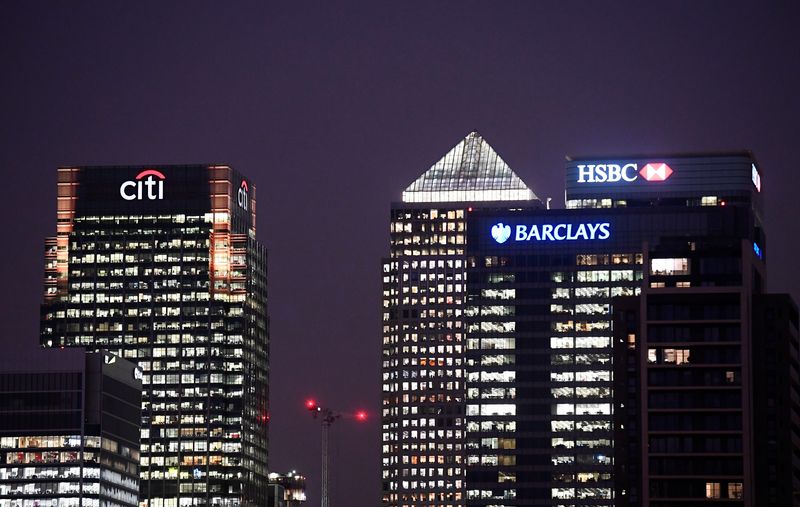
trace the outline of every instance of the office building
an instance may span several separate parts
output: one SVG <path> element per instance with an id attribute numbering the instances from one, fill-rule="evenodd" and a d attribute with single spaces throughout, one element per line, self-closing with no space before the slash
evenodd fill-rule
<path id="1" fill-rule="evenodd" d="M 797 303 L 787 294 L 765 294 L 755 298 L 753 304 L 753 334 L 755 342 L 752 352 L 753 392 L 754 477 L 756 505 L 772 507 L 785 506 L 800 507 L 800 340 L 798 331 L 800 324 Z"/>
<path id="2" fill-rule="evenodd" d="M 228 166 L 188 166 L 108 167 L 63 167 L 58 170 L 57 235 L 46 242 L 45 294 L 42 309 L 41 343 L 45 346 L 103 348 L 137 363 L 143 372 L 140 485 L 141 506 L 174 507 L 197 505 L 228 507 L 266 505 L 267 491 L 268 347 L 266 304 L 266 250 L 256 239 L 256 185 Z"/>
<path id="3" fill-rule="evenodd" d="M 4 507 L 133 507 L 138 506 L 139 430 L 141 403 L 141 371 L 132 363 L 105 352 L 87 354 L 84 367 L 78 370 L 53 372 L 31 371 L 0 372 L 0 505 Z M 57 351 L 42 351 L 42 361 L 52 360 Z"/>
<path id="4" fill-rule="evenodd" d="M 614 301 L 615 357 L 615 487 L 618 506 L 717 505 L 721 501 L 734 506 L 790 506 L 799 504 L 800 464 L 798 457 L 798 358 L 797 307 L 788 295 L 757 294 L 749 283 L 755 256 L 731 242 L 726 245 L 712 238 L 699 238 L 688 244 L 663 245 L 650 253 L 650 266 L 641 296 Z"/>
<path id="5" fill-rule="evenodd" d="M 269 473 L 269 484 L 270 490 L 269 507 L 298 507 L 306 501 L 306 477 L 294 471 L 285 474 Z"/>
<path id="6" fill-rule="evenodd" d="M 467 254 L 467 214 L 470 206 L 498 201 L 533 207 L 539 203 L 537 198 L 485 140 L 473 131 L 403 192 L 402 202 L 392 204 L 390 256 L 383 263 L 382 430 L 382 474 L 383 504 L 395 506 L 464 506 L 466 416 L 465 411 L 466 380 L 465 375 L 466 330 L 465 325 Z"/>
<path id="7" fill-rule="evenodd" d="M 615 505 L 614 384 L 612 304 L 615 297 L 640 295 L 644 283 L 654 282 L 653 290 L 689 290 L 696 286 L 695 274 L 703 273 L 706 284 L 727 282 L 724 266 L 713 255 L 713 248 L 733 250 L 748 269 L 737 283 L 753 292 L 763 292 L 765 247 L 761 209 L 761 173 L 750 153 L 601 157 L 575 157 L 567 159 L 566 209 L 546 209 L 505 164 L 481 164 L 481 154 L 490 150 L 474 132 L 404 192 L 403 202 L 392 204 L 390 256 L 383 265 L 383 499 L 385 505 L 547 505 L 552 506 Z M 704 238 L 713 238 L 715 245 L 701 262 L 704 271 L 693 272 L 671 288 L 655 276 L 651 281 L 649 252 L 701 244 Z"/>

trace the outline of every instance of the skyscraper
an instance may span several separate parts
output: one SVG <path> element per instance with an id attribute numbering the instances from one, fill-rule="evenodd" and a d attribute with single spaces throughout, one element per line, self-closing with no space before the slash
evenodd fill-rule
<path id="1" fill-rule="evenodd" d="M 403 202 L 392 205 L 390 258 L 383 263 L 383 488 L 385 505 L 549 505 L 553 506 L 614 505 L 614 420 L 612 303 L 617 296 L 638 296 L 648 275 L 668 260 L 649 259 L 649 252 L 677 245 L 689 249 L 703 237 L 735 250 L 748 268 L 741 275 L 743 285 L 756 292 L 764 290 L 764 237 L 761 208 L 761 173 L 750 153 L 568 158 L 566 170 L 566 209 L 546 209 L 505 164 L 483 163 L 480 154 L 494 153 L 474 132 L 404 192 Z M 692 275 L 670 289 L 653 277 L 653 290 L 679 291 L 692 288 L 693 279 L 720 284 L 726 279 L 712 249 L 690 267 Z"/>
<path id="2" fill-rule="evenodd" d="M 402 202 L 392 204 L 390 257 L 383 262 L 382 430 L 382 468 L 383 502 L 387 505 L 459 506 L 465 504 L 464 491 L 466 469 L 465 454 L 466 336 L 465 332 L 467 217 L 469 207 L 488 202 L 516 202 L 520 206 L 534 206 L 539 200 L 480 135 L 473 131 L 403 192 Z"/>
<path id="3" fill-rule="evenodd" d="M 229 166 L 189 166 L 107 167 L 63 167 L 58 170 L 57 236 L 47 240 L 41 339 L 43 346 L 103 348 L 138 363 L 143 372 L 140 499 L 143 506 L 166 507 L 197 505 L 228 507 L 266 505 L 267 492 L 268 348 L 266 277 L 266 250 L 256 239 L 256 186 Z"/>

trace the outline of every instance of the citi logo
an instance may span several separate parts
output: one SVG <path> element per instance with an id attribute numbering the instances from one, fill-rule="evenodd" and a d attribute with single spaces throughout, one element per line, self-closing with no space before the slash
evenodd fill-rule
<path id="1" fill-rule="evenodd" d="M 496 223 L 491 229 L 491 234 L 494 239 L 497 243 L 501 244 L 508 240 L 511 234 L 511 227 L 502 223 Z"/>
<path id="2" fill-rule="evenodd" d="M 640 176 L 647 181 L 663 181 L 669 178 L 674 171 L 665 163 L 647 163 L 640 171 L 637 163 L 623 164 L 625 165 L 613 164 L 583 164 L 577 165 L 578 173 L 578 183 L 610 183 L 623 181 L 628 182 L 636 181 Z"/>
<path id="3" fill-rule="evenodd" d="M 239 206 L 245 210 L 248 210 L 249 196 L 249 188 L 246 181 L 243 179 L 237 193 L 237 201 Z"/>
<path id="4" fill-rule="evenodd" d="M 123 182 L 120 188 L 120 194 L 123 199 L 128 200 L 141 200 L 145 199 L 152 200 L 162 200 L 164 193 L 164 184 L 165 176 L 160 172 L 154 169 L 146 169 L 139 173 L 135 178 L 135 180 Z"/>

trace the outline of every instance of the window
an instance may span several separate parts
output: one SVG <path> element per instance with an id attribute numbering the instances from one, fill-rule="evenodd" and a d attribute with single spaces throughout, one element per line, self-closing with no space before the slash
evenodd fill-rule
<path id="1" fill-rule="evenodd" d="M 688 363 L 690 355 L 690 349 L 663 349 L 663 362 L 667 364 L 674 364 L 678 365 Z"/>
<path id="2" fill-rule="evenodd" d="M 728 499 L 743 499 L 743 484 L 740 482 L 732 482 L 728 484 Z"/>
<path id="3" fill-rule="evenodd" d="M 705 497 L 708 499 L 720 499 L 720 493 L 721 487 L 719 482 L 706 482 L 706 493 Z"/>
<path id="4" fill-rule="evenodd" d="M 689 263 L 689 258 L 668 258 L 664 259 L 651 259 L 651 275 L 666 275 L 670 276 L 677 275 L 686 275 L 690 274 Z"/>

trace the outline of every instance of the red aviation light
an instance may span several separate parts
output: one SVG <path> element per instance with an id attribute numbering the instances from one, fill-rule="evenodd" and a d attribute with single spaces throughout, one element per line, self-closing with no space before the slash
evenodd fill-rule
<path id="1" fill-rule="evenodd" d="M 361 410 L 357 412 L 356 412 L 355 416 L 358 421 L 362 422 L 366 421 L 367 417 L 367 413 L 365 411 Z"/>
<path id="2" fill-rule="evenodd" d="M 647 181 L 663 181 L 669 178 L 674 172 L 666 163 L 648 163 L 639 171 L 640 175 Z"/>
<path id="3" fill-rule="evenodd" d="M 308 399 L 305 403 L 306 408 L 310 411 L 315 411 L 319 408 L 316 401 L 312 399 Z"/>

